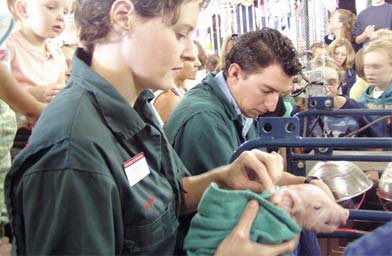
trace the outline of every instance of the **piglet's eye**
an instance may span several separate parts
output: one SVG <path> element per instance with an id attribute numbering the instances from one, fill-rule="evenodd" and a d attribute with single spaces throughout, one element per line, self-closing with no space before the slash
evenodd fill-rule
<path id="1" fill-rule="evenodd" d="M 321 206 L 314 206 L 313 209 L 316 210 L 320 210 L 321 208 Z"/>

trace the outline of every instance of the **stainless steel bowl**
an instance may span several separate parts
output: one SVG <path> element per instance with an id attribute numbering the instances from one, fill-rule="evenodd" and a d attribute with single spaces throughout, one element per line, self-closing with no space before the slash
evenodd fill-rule
<path id="1" fill-rule="evenodd" d="M 378 196 L 388 201 L 392 201 L 392 162 L 391 162 L 387 164 L 387 165 L 381 176 L 378 187 L 378 191 L 377 192 Z"/>
<path id="2" fill-rule="evenodd" d="M 337 202 L 339 202 L 350 199 L 359 195 L 367 191 L 372 187 L 373 183 L 364 173 L 358 166 L 351 162 L 345 161 L 329 161 L 325 162 L 319 162 L 314 165 L 308 174 L 310 175 L 319 177 L 327 184 L 334 195 Z"/>

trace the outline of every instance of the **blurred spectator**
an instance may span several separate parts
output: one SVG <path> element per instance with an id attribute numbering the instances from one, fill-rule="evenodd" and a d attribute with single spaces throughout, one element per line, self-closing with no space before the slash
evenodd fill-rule
<path id="1" fill-rule="evenodd" d="M 239 36 L 238 34 L 232 34 L 225 39 L 220 50 L 220 56 L 218 64 L 215 71 L 218 72 L 222 70 L 224 65 L 225 65 L 225 62 L 227 54 L 228 54 L 234 45 L 238 40 Z"/>
<path id="2" fill-rule="evenodd" d="M 71 69 L 72 57 L 79 43 L 76 25 L 74 19 L 74 14 L 76 6 L 76 2 L 74 0 L 68 12 L 65 16 L 65 28 L 63 32 L 60 36 L 62 40 L 61 47 L 61 49 L 65 57 L 67 65 L 67 69 L 65 73 L 66 79 L 65 77 L 66 81 L 67 82 L 70 76 Z"/>
<path id="3" fill-rule="evenodd" d="M 195 77 L 194 79 L 192 74 L 189 79 L 188 78 L 184 80 L 184 85 L 180 87 L 184 92 L 189 90 L 198 84 L 205 77 L 206 73 L 206 69 L 207 55 L 204 49 L 199 41 L 195 40 L 194 41 L 195 45 L 197 46 L 197 50 L 198 54 L 197 55 L 198 61 L 200 64 L 197 68 L 197 69 Z"/>
<path id="4" fill-rule="evenodd" d="M 392 30 L 390 29 L 379 29 L 379 30 L 372 32 L 369 37 L 370 41 L 381 40 L 392 40 Z"/>
<path id="5" fill-rule="evenodd" d="M 333 41 L 338 38 L 345 38 L 350 41 L 352 45 L 354 50 L 356 51 L 360 49 L 360 45 L 356 44 L 353 39 L 352 34 L 356 18 L 355 14 L 350 11 L 342 9 L 337 9 L 331 16 L 328 24 L 329 34 L 324 37 L 324 41 L 328 46 Z"/>
<path id="6" fill-rule="evenodd" d="M 337 116 L 328 115 L 322 116 L 312 116 L 301 119 L 301 133 L 303 137 L 334 137 L 355 136 L 376 137 L 383 136 L 377 125 L 373 125 L 362 131 L 357 130 L 370 123 L 371 119 L 364 116 L 337 115 Z M 312 61 L 312 68 L 316 70 L 320 70 L 324 75 L 326 96 L 330 96 L 333 97 L 334 102 L 333 109 L 366 109 L 366 106 L 355 101 L 347 96 L 341 95 L 338 92 L 340 87 L 344 72 L 340 65 L 331 58 L 317 58 Z"/>
<path id="7" fill-rule="evenodd" d="M 356 80 L 356 73 L 353 67 L 355 59 L 355 53 L 350 42 L 344 38 L 338 38 L 331 43 L 328 48 L 329 53 L 332 58 L 342 67 L 345 72 L 344 79 L 343 77 L 341 89 L 343 95 L 348 96 L 352 87 Z"/>
<path id="8" fill-rule="evenodd" d="M 219 56 L 220 55 L 214 54 L 207 56 L 206 69 L 206 73 L 215 72 L 216 69 L 219 62 Z"/>
<path id="9" fill-rule="evenodd" d="M 327 47 L 326 49 L 326 44 L 322 42 L 316 42 L 311 45 L 312 57 L 312 58 L 316 58 L 322 56 L 327 56 L 328 54 Z"/>
<path id="10" fill-rule="evenodd" d="M 354 41 L 358 44 L 362 44 L 367 42 L 372 32 L 376 31 L 376 30 L 385 28 L 392 29 L 392 4 L 386 3 L 385 4 L 385 0 L 372 0 L 372 5 L 361 12 L 358 16 L 354 27 L 353 34 Z"/>
<path id="11" fill-rule="evenodd" d="M 359 101 L 365 104 L 371 109 L 392 109 L 392 40 L 377 40 L 370 43 L 368 47 L 364 51 L 364 72 L 369 85 L 369 86 L 361 96 Z M 390 118 L 383 125 L 385 134 L 392 135 L 392 132 Z"/>
<path id="12" fill-rule="evenodd" d="M 363 53 L 364 49 L 360 49 L 357 53 L 355 57 L 355 68 L 357 75 L 358 76 L 356 81 L 353 85 L 351 89 L 349 94 L 350 98 L 355 99 L 353 100 L 359 101 L 359 99 L 362 93 L 367 89 L 369 85 L 366 79 L 364 72 Z"/>
<path id="13" fill-rule="evenodd" d="M 187 79 L 194 80 L 196 79 L 196 74 L 198 69 L 201 65 L 198 59 L 198 48 L 196 44 L 194 44 L 193 50 L 188 52 L 183 56 L 184 60 L 182 69 L 181 69 L 173 82 L 175 83 L 171 89 L 166 91 L 160 90 L 155 91 L 154 94 L 155 96 L 151 103 L 152 103 L 159 115 L 162 127 L 165 124 L 173 110 L 178 103 L 181 99 L 186 90 L 184 86 Z"/>

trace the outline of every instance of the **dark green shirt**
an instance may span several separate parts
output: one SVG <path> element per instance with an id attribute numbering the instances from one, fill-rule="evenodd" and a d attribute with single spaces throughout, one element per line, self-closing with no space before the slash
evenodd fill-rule
<path id="1" fill-rule="evenodd" d="M 256 124 L 251 127 L 245 139 L 241 136 L 242 126 L 241 118 L 236 112 L 233 106 L 229 104 L 225 96 L 216 83 L 212 74 L 209 74 L 201 83 L 185 94 L 185 95 L 171 114 L 169 119 L 165 127 L 165 132 L 169 140 L 187 168 L 194 175 L 199 174 L 216 167 L 228 164 L 232 154 L 235 149 L 246 140 L 252 139 L 256 138 L 257 134 Z"/>
<path id="2" fill-rule="evenodd" d="M 114 87 L 96 73 L 89 67 L 91 59 L 80 48 L 73 59 L 72 77 L 68 86 L 50 103 L 38 122 L 29 141 L 29 146 L 19 154 L 6 178 L 6 195 L 11 224 L 14 231 L 18 253 L 31 255 L 52 254 L 102 254 L 106 255 L 123 254 L 172 254 L 178 225 L 178 210 L 183 194 L 181 178 L 188 172 L 168 142 L 157 122 L 149 101 L 154 96 L 149 91 L 143 91 L 133 109 Z M 143 151 L 151 173 L 131 187 L 125 173 L 123 163 L 136 155 Z"/>
<path id="3" fill-rule="evenodd" d="M 201 83 L 186 93 L 171 114 L 165 128 L 165 132 L 169 140 L 187 168 L 193 175 L 197 175 L 222 165 L 228 164 L 232 154 L 235 149 L 246 140 L 256 138 L 257 134 L 256 125 L 251 126 L 245 139 L 242 135 L 242 121 L 235 109 L 228 101 L 226 97 L 216 82 L 213 75 L 209 74 Z M 193 214 L 189 214 L 181 217 L 179 231 L 177 237 L 176 252 L 183 253 L 182 248 L 184 239 L 189 227 Z"/>

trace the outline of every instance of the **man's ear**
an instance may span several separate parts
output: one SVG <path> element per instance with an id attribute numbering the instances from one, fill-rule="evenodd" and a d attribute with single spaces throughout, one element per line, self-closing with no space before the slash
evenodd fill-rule
<path id="1" fill-rule="evenodd" d="M 233 82 L 237 82 L 241 77 L 243 72 L 240 66 L 236 63 L 233 63 L 229 66 L 228 71 L 228 75 L 227 79 L 229 80 L 229 79 L 233 81 Z"/>
<path id="2" fill-rule="evenodd" d="M 120 34 L 124 32 L 126 33 L 130 31 L 131 29 L 131 14 L 134 10 L 134 8 L 133 3 L 129 0 L 116 0 L 112 5 L 110 13 L 111 21 L 113 27 L 115 31 L 119 32 Z"/>
<path id="3" fill-rule="evenodd" d="M 10 9 L 13 10 L 18 18 L 25 19 L 29 18 L 28 17 L 27 8 L 27 2 L 22 0 L 16 0 L 14 4 L 13 8 Z"/>

